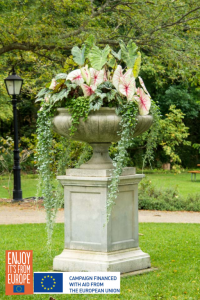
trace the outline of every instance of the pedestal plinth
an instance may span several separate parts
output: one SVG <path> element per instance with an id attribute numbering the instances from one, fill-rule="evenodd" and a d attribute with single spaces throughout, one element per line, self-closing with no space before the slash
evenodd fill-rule
<path id="1" fill-rule="evenodd" d="M 73 169 L 67 170 L 67 175 L 57 177 L 61 182 L 64 187 L 65 207 L 65 248 L 63 252 L 54 258 L 53 267 L 54 271 L 118 271 L 122 273 L 150 268 L 150 256 L 142 251 L 139 247 L 138 240 L 138 184 L 144 175 L 135 174 L 135 168 L 125 168 L 120 178 L 119 191 L 115 206 L 113 208 L 109 222 L 107 223 L 106 203 L 107 199 L 108 189 L 111 179 L 111 174 L 113 170 L 99 170 Z"/>

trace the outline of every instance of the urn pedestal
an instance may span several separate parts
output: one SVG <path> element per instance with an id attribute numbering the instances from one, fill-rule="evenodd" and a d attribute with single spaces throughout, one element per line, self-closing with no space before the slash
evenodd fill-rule
<path id="1" fill-rule="evenodd" d="M 93 148 L 93 156 L 90 161 L 84 164 L 78 169 L 70 169 L 66 170 L 66 175 L 57 177 L 61 182 L 64 188 L 65 222 L 65 247 L 62 253 L 54 258 L 53 265 L 53 270 L 58 271 L 96 271 L 118 271 L 123 273 L 146 269 L 151 267 L 150 260 L 150 256 L 142 251 L 139 247 L 138 236 L 138 184 L 144 175 L 136 174 L 135 168 L 124 168 L 123 172 L 120 177 L 119 190 L 114 208 L 113 209 L 108 223 L 106 206 L 108 191 L 113 170 L 113 165 L 108 153 L 108 149 L 110 144 L 119 140 L 120 136 L 116 133 L 120 130 L 120 117 L 116 115 L 114 109 L 109 109 L 105 108 L 91 114 L 86 122 L 81 120 L 73 139 L 90 143 Z M 69 137 L 69 129 L 71 125 L 71 117 L 65 109 L 59 109 L 59 114 L 53 121 L 55 131 L 64 136 Z M 139 116 L 137 125 L 132 136 L 136 136 L 147 130 L 151 125 L 153 120 L 151 116 L 147 116 L 143 117 Z"/>
<path id="2" fill-rule="evenodd" d="M 98 170 L 95 177 L 93 170 L 85 170 L 80 175 L 78 170 L 67 170 L 67 176 L 57 176 L 64 187 L 65 207 L 65 248 L 62 253 L 54 258 L 53 267 L 54 271 L 103 271 L 118 271 L 123 273 L 150 268 L 150 256 L 142 251 L 139 247 L 138 236 L 138 184 L 144 175 L 135 174 L 135 168 L 126 168 L 120 178 L 119 191 L 115 206 L 113 208 L 109 222 L 107 224 L 107 218 L 106 203 L 109 183 L 111 179 L 110 174 L 112 170 Z"/>

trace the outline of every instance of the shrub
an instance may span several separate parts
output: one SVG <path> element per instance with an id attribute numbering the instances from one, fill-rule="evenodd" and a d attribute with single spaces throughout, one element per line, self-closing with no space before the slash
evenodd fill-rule
<path id="1" fill-rule="evenodd" d="M 14 142 L 12 138 L 7 136 L 6 138 L 1 137 L 0 140 L 0 173 L 11 173 L 13 169 L 14 161 L 14 157 L 13 153 L 14 147 Z M 22 137 L 19 143 L 20 167 L 21 165 L 22 170 L 25 170 L 33 168 L 33 160 L 34 146 L 32 142 L 29 138 Z"/>
<path id="2" fill-rule="evenodd" d="M 145 179 L 143 179 L 139 186 L 139 209 L 152 210 L 160 210 L 175 211 L 179 210 L 194 211 L 200 211 L 200 194 L 188 195 L 187 199 L 180 195 L 177 188 L 158 188 L 154 185 L 149 180 Z"/>

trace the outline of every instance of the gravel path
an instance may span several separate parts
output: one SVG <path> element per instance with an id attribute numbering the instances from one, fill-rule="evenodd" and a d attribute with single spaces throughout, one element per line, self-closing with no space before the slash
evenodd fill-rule
<path id="1" fill-rule="evenodd" d="M 16 206 L 0 205 L 0 224 L 12 224 L 35 223 L 45 223 L 45 213 L 44 208 L 38 208 L 34 206 L 32 207 L 24 207 Z M 139 222 L 145 222 L 166 223 L 200 223 L 200 212 L 177 212 L 155 211 L 146 211 L 142 210 L 144 211 L 139 211 Z M 58 211 L 56 222 L 60 223 L 64 222 L 64 210 L 62 209 Z"/>

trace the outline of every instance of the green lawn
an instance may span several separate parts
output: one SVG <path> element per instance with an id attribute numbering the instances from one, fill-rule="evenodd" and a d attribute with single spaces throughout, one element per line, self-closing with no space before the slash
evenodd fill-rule
<path id="1" fill-rule="evenodd" d="M 21 178 L 21 185 L 23 194 L 23 198 L 32 197 L 36 196 L 38 179 L 37 180 L 38 176 L 37 175 L 29 174 L 25 175 L 22 175 Z M 9 176 L 1 176 L 0 179 L 0 198 L 10 198 L 10 193 L 12 198 L 13 182 L 13 177 L 11 177 L 10 184 L 8 185 L 9 178 L 7 177 Z M 8 191 L 8 187 L 9 185 L 9 189 Z"/>
<path id="2" fill-rule="evenodd" d="M 140 225 L 139 232 L 143 234 L 140 238 L 140 246 L 142 250 L 150 254 L 151 258 L 152 266 L 159 269 L 153 272 L 131 277 L 121 278 L 121 295 L 52 295 L 56 300 L 77 299 L 116 299 L 155 300 L 162 299 L 171 300 L 176 299 L 180 300 L 185 299 L 200 299 L 200 288 L 199 284 L 200 280 L 200 224 L 161 224 L 145 223 Z M 64 238 L 64 224 L 56 224 L 53 239 L 52 256 L 48 255 L 45 245 L 45 224 L 25 224 L 21 225 L 1 225 L 0 228 L 0 291 L 0 299 L 8 299 L 5 295 L 5 250 L 33 250 L 33 271 L 48 271 L 52 269 L 52 261 L 54 256 L 58 254 L 63 250 Z M 49 299 L 49 295 L 26 295 L 24 296 L 9 296 L 10 299 Z"/>
<path id="3" fill-rule="evenodd" d="M 196 174 L 196 181 L 191 181 L 191 174 L 189 173 L 173 174 L 175 173 L 154 173 L 150 174 L 146 174 L 146 178 L 147 178 L 152 181 L 152 183 L 157 185 L 159 187 L 177 187 L 179 192 L 185 197 L 189 194 L 191 194 L 200 193 L 200 174 Z"/>
<path id="4" fill-rule="evenodd" d="M 152 181 L 152 183 L 157 185 L 159 187 L 178 187 L 178 191 L 185 197 L 189 194 L 191 194 L 200 193 L 200 174 L 197 174 L 197 181 L 191 181 L 191 175 L 188 173 L 184 173 L 178 174 L 170 173 L 166 172 L 168 173 L 156 173 L 146 174 L 146 178 L 147 178 Z M 31 197 L 36 195 L 37 187 L 37 175 L 33 175 L 29 174 L 30 175 L 23 175 L 21 176 L 21 180 L 23 195 L 24 198 Z M 1 175 L 0 180 L 0 198 L 10 198 L 8 191 L 2 186 L 8 186 L 8 177 L 2 177 Z M 13 178 L 10 182 L 10 188 L 11 194 L 12 196 L 13 184 Z M 140 173 L 140 171 L 137 172 Z"/>

